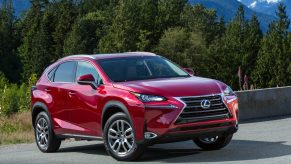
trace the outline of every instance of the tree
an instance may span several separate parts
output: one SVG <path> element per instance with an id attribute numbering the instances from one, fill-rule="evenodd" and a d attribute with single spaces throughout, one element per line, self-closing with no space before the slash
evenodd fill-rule
<path id="1" fill-rule="evenodd" d="M 238 84 L 238 79 L 236 75 L 239 66 L 242 65 L 242 60 L 247 53 L 245 43 L 247 35 L 246 34 L 248 24 L 244 16 L 244 10 L 243 6 L 240 6 L 233 20 L 228 24 L 226 28 L 225 33 L 222 37 L 214 42 L 210 47 L 208 51 L 209 59 L 210 64 L 211 62 L 211 68 L 208 69 L 212 72 L 211 77 L 227 82 L 234 88 L 237 89 L 241 87 Z"/>
<path id="2" fill-rule="evenodd" d="M 157 48 L 157 52 L 158 52 L 164 56 L 182 65 L 183 65 L 187 62 L 184 61 L 188 58 L 187 57 L 185 53 L 185 49 L 188 49 L 190 46 L 190 41 L 189 39 L 190 35 L 185 28 L 177 27 L 175 28 L 171 28 L 166 31 L 165 32 L 163 36 L 161 37 L 160 42 Z"/>
<path id="3" fill-rule="evenodd" d="M 98 44 L 100 40 L 104 35 L 107 27 L 108 25 L 106 24 L 107 20 L 104 15 L 102 11 L 98 11 L 90 13 L 80 18 L 75 22 L 71 31 L 67 38 L 66 38 L 64 46 L 64 50 L 65 54 L 79 54 L 86 53 L 90 54 L 98 52 L 97 48 L 96 50 Z"/>
<path id="4" fill-rule="evenodd" d="M 48 20 L 51 18 L 48 13 L 44 14 L 45 8 L 49 5 L 48 1 L 44 0 L 31 0 L 32 6 L 27 12 L 23 21 L 21 22 L 22 26 L 22 43 L 18 50 L 21 60 L 23 67 L 22 77 L 24 81 L 30 77 L 34 72 L 39 76 L 50 61 L 48 56 L 52 54 L 51 47 L 50 37 L 51 35 L 50 31 L 51 20 Z"/>
<path id="5" fill-rule="evenodd" d="M 199 74 L 203 74 L 204 72 L 205 64 L 203 64 L 204 60 L 203 50 L 205 50 L 205 43 L 202 38 L 202 36 L 198 33 L 193 32 L 189 32 L 186 28 L 178 27 L 174 28 L 171 28 L 167 30 L 161 38 L 159 45 L 157 47 L 156 51 L 160 54 L 176 62 L 180 65 L 186 67 L 192 67 L 195 71 L 196 75 Z"/>
<path id="6" fill-rule="evenodd" d="M 81 0 L 81 2 L 79 8 L 81 10 L 81 14 L 84 15 L 85 15 L 91 12 L 95 12 L 99 10 L 102 11 L 108 10 L 112 10 L 118 3 L 119 0 Z"/>
<path id="7" fill-rule="evenodd" d="M 139 2 L 138 0 L 121 0 L 118 5 L 116 9 L 115 18 L 114 18 L 111 26 L 108 31 L 106 36 L 102 38 L 99 44 L 99 50 L 102 52 L 116 52 L 133 51 L 137 50 L 137 44 L 135 44 L 139 41 L 140 23 L 140 17 L 139 13 L 140 9 Z"/>
<path id="8" fill-rule="evenodd" d="M 260 49 L 261 45 L 261 41 L 263 37 L 263 34 L 260 28 L 260 24 L 256 15 L 253 15 L 252 19 L 250 21 L 247 25 L 245 34 L 244 47 L 245 53 L 242 58 L 241 66 L 243 71 L 244 71 L 244 74 L 250 76 L 252 71 L 254 71 L 255 66 L 257 58 L 257 55 Z"/>
<path id="9" fill-rule="evenodd" d="M 182 25 L 181 24 L 181 14 L 183 11 L 188 2 L 188 0 L 157 0 L 158 2 L 158 9 L 156 21 L 156 25 L 157 31 L 155 34 L 155 38 L 157 38 L 159 39 L 163 34 L 166 29 L 171 28 Z"/>
<path id="10" fill-rule="evenodd" d="M 64 50 L 63 48 L 65 39 L 71 30 L 73 24 L 76 18 L 78 13 L 76 9 L 76 7 L 72 0 L 60 0 L 60 2 L 57 2 L 52 4 L 54 9 L 55 17 L 54 15 L 55 24 L 55 28 L 53 34 L 52 32 L 53 42 L 54 42 L 53 47 L 54 51 L 52 52 L 55 59 L 56 59 L 60 58 L 64 56 Z"/>
<path id="11" fill-rule="evenodd" d="M 211 63 L 211 68 L 210 66 L 209 71 L 213 73 L 211 77 L 219 79 L 228 83 L 237 90 L 243 87 L 238 85 L 243 83 L 238 81 L 243 79 L 237 77 L 238 68 L 240 67 L 242 72 L 242 78 L 246 75 L 249 77 L 254 70 L 257 58 L 257 55 L 260 49 L 261 44 L 260 44 L 263 36 L 262 32 L 260 28 L 260 24 L 255 14 L 250 21 L 246 20 L 244 16 L 244 10 L 243 6 L 240 6 L 235 17 L 227 26 L 225 30 L 225 33 L 220 39 L 216 40 L 210 47 L 208 51 L 209 57 L 209 63 Z M 220 23 L 220 31 L 224 31 L 224 30 Z M 251 78 L 251 82 L 253 82 L 252 77 Z"/>
<path id="12" fill-rule="evenodd" d="M 183 22 L 185 27 L 186 27 L 191 31 L 201 34 L 206 45 L 208 47 L 212 42 L 214 40 L 217 38 L 222 29 L 220 29 L 220 25 L 217 19 L 216 11 L 211 9 L 208 9 L 201 5 L 195 5 L 194 7 L 190 6 L 187 6 L 184 10 L 183 14 L 182 15 L 182 22 Z M 222 22 L 223 24 L 223 29 L 224 27 L 224 21 Z"/>
<path id="13" fill-rule="evenodd" d="M 149 51 L 157 44 L 157 40 L 160 38 L 156 38 L 155 34 L 157 33 L 157 24 L 156 19 L 157 21 L 158 7 L 158 1 L 156 0 L 142 0 L 140 3 L 140 25 L 139 36 L 137 44 L 137 49 L 140 51 Z"/>
<path id="14" fill-rule="evenodd" d="M 18 82 L 21 67 L 19 58 L 18 57 L 16 53 L 16 50 L 20 43 L 19 30 L 18 32 L 19 29 L 16 24 L 13 12 L 13 7 L 12 0 L 4 0 L 2 6 L 0 9 L 0 59 L 1 57 L 0 64 L 0 69 L 11 82 Z"/>
<path id="15" fill-rule="evenodd" d="M 290 46 L 290 42 L 288 40 L 288 32 L 290 21 L 286 13 L 286 7 L 282 4 L 280 4 L 276 13 L 278 19 L 270 24 L 268 31 L 265 37 L 262 42 L 262 46 L 259 52 L 257 62 L 256 69 L 254 73 L 255 81 L 258 87 L 271 87 L 287 85 L 291 83 L 289 80 L 288 76 L 291 73 L 287 71 L 290 65 L 291 60 L 290 59 L 290 51 L 288 51 L 288 47 Z"/>

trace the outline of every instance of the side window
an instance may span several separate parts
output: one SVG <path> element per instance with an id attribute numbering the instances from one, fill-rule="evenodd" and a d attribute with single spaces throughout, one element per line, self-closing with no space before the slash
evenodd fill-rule
<path id="1" fill-rule="evenodd" d="M 60 64 L 55 73 L 54 78 L 54 82 L 74 82 L 74 78 L 75 78 L 74 74 L 76 62 L 70 61 L 71 62 L 67 62 Z"/>
<path id="2" fill-rule="evenodd" d="M 48 79 L 51 81 L 53 81 L 55 72 L 57 67 L 54 67 L 47 75 Z"/>
<path id="3" fill-rule="evenodd" d="M 96 83 L 98 84 L 102 84 L 102 81 L 97 71 L 94 66 L 87 62 L 80 61 L 79 63 L 78 61 L 78 64 L 76 74 L 76 78 L 78 78 L 80 76 L 88 74 L 92 74 L 94 78 Z"/>

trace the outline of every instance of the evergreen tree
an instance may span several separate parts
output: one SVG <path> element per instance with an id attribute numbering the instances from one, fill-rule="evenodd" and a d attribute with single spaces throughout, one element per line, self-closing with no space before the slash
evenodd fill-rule
<path id="1" fill-rule="evenodd" d="M 175 27 L 177 28 L 171 28 L 166 31 L 162 37 L 156 49 L 157 53 L 162 55 L 176 62 L 180 65 L 184 67 L 190 67 L 194 69 L 196 74 L 196 75 L 200 75 L 205 74 L 205 70 L 204 70 L 206 66 L 205 61 L 205 55 L 203 55 L 203 51 L 205 51 L 205 43 L 202 37 L 199 33 L 191 32 L 190 32 L 185 28 L 179 27 Z"/>
<path id="2" fill-rule="evenodd" d="M 245 53 L 242 59 L 241 66 L 242 70 L 243 70 L 245 75 L 250 76 L 252 71 L 254 71 L 255 66 L 257 58 L 257 55 L 260 49 L 261 45 L 261 41 L 263 37 L 263 34 L 260 28 L 260 24 L 256 15 L 253 15 L 252 19 L 251 19 L 246 28 L 245 36 L 246 35 L 244 42 L 244 47 Z"/>
<path id="3" fill-rule="evenodd" d="M 166 31 L 165 32 L 163 36 L 161 37 L 160 42 L 157 48 L 157 52 L 162 55 L 182 65 L 185 65 L 185 59 L 187 58 L 185 53 L 185 49 L 188 49 L 190 46 L 190 39 L 189 41 L 190 36 L 189 32 L 184 28 L 178 27 L 174 28 L 171 28 Z"/>
<path id="4" fill-rule="evenodd" d="M 250 21 L 245 20 L 244 13 L 244 7 L 240 6 L 235 17 L 227 26 L 225 31 L 225 35 L 221 37 L 221 39 L 216 40 L 210 47 L 208 51 L 209 57 L 209 62 L 212 63 L 209 71 L 213 73 L 211 77 L 215 78 L 220 79 L 228 83 L 237 90 L 243 87 L 238 85 L 243 83 L 243 81 L 239 82 L 243 78 L 239 79 L 237 75 L 238 69 L 240 66 L 242 71 L 243 76 L 245 75 L 250 76 L 255 67 L 258 52 L 260 48 L 260 43 L 262 39 L 263 34 L 260 28 L 260 24 L 255 14 Z M 220 30 L 223 31 L 222 25 L 220 25 Z"/>
<path id="5" fill-rule="evenodd" d="M 24 80 L 29 78 L 33 73 L 40 75 L 47 64 L 48 60 L 47 59 L 47 55 L 49 55 L 53 52 L 48 48 L 51 44 L 48 40 L 49 35 L 47 29 L 52 21 L 47 19 L 45 24 L 43 24 L 43 17 L 45 8 L 49 5 L 48 0 L 31 0 L 32 6 L 28 11 L 22 23 L 22 44 L 18 49 L 22 64 L 23 68 L 22 76 Z"/>
<path id="6" fill-rule="evenodd" d="M 97 53 L 96 45 L 98 45 L 100 39 L 104 36 L 105 30 L 107 28 L 106 19 L 101 11 L 97 11 L 97 12 L 88 13 L 88 14 L 81 18 L 77 20 L 73 26 L 72 30 L 66 39 L 65 42 L 64 48 L 65 54 L 78 54 L 83 53 L 88 54 Z"/>
<path id="7" fill-rule="evenodd" d="M 182 25 L 181 24 L 181 15 L 183 11 L 185 6 L 187 6 L 188 0 L 157 0 L 158 2 L 158 9 L 156 21 L 156 25 L 157 31 L 155 34 L 155 38 L 160 38 L 163 34 L 166 29 L 171 28 Z"/>
<path id="8" fill-rule="evenodd" d="M 201 34 L 204 40 L 207 47 L 211 44 L 213 40 L 215 40 L 221 31 L 218 20 L 217 19 L 216 11 L 211 9 L 206 9 L 204 6 L 200 5 L 195 5 L 194 7 L 190 6 L 187 6 L 184 11 L 182 15 L 182 21 L 187 28 L 191 31 Z M 223 28 L 224 26 L 224 22 L 222 22 L 223 24 Z"/>
<path id="9" fill-rule="evenodd" d="M 140 51 L 149 51 L 156 45 L 159 38 L 156 38 L 155 34 L 159 31 L 157 31 L 157 26 L 156 22 L 158 11 L 158 1 L 156 0 L 142 0 L 140 4 L 140 27 L 139 36 L 137 44 L 137 49 Z"/>
<path id="10" fill-rule="evenodd" d="M 5 0 L 1 6 L 0 11 L 0 69 L 11 82 L 18 82 L 19 76 L 20 71 L 21 67 L 19 59 L 16 53 L 16 50 L 20 43 L 19 30 L 16 23 L 13 12 L 13 5 L 12 0 Z"/>
<path id="11" fill-rule="evenodd" d="M 282 4 L 280 4 L 276 13 L 278 18 L 276 21 L 272 22 L 266 35 L 262 42 L 261 48 L 259 52 L 256 68 L 254 75 L 255 81 L 258 87 L 271 87 L 287 85 L 291 83 L 289 80 L 288 76 L 291 73 L 287 71 L 291 61 L 290 58 L 290 51 L 288 51 L 288 47 L 290 46 L 290 42 L 288 40 L 288 32 L 290 21 L 286 13 L 286 7 Z"/>
<path id="12" fill-rule="evenodd" d="M 239 89 L 237 75 L 236 77 L 238 67 L 242 64 L 242 60 L 245 54 L 248 53 L 245 49 L 246 31 L 248 25 L 245 19 L 244 14 L 244 10 L 243 6 L 240 6 L 234 18 L 227 26 L 225 31 L 225 35 L 221 38 L 215 41 L 210 47 L 208 52 L 209 56 L 209 61 L 211 64 L 211 66 L 208 70 L 212 73 L 211 77 L 227 82 L 235 89 Z"/>
<path id="13" fill-rule="evenodd" d="M 84 15 L 89 14 L 87 13 L 94 12 L 100 10 L 104 11 L 105 10 L 111 10 L 117 5 L 119 0 L 81 0 L 79 8 L 81 10 L 81 14 Z"/>
<path id="14" fill-rule="evenodd" d="M 116 10 L 115 17 L 113 20 L 112 24 L 106 36 L 101 39 L 99 46 L 99 50 L 102 52 L 117 52 L 132 51 L 136 51 L 137 49 L 137 44 L 139 40 L 140 24 L 140 1 L 136 0 L 121 0 L 119 4 L 115 10 Z"/>
<path id="15" fill-rule="evenodd" d="M 60 2 L 57 2 L 53 3 L 55 15 L 55 27 L 54 31 L 52 35 L 54 44 L 53 48 L 54 48 L 53 56 L 57 59 L 63 57 L 64 55 L 64 51 L 63 47 L 64 45 L 64 41 L 68 34 L 71 30 L 73 24 L 76 18 L 78 13 L 76 9 L 76 7 L 73 1 L 74 0 L 60 0 Z"/>

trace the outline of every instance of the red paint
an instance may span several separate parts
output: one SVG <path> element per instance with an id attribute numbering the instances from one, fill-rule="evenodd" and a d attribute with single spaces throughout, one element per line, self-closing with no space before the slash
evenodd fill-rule
<path id="1" fill-rule="evenodd" d="M 101 55 L 93 56 L 95 59 L 86 56 L 80 57 L 72 57 L 61 59 L 49 67 L 37 82 L 36 88 L 32 93 L 32 105 L 38 102 L 45 104 L 53 121 L 53 127 L 56 134 L 73 134 L 94 136 L 98 136 L 102 137 L 102 112 L 106 103 L 113 100 L 121 103 L 127 108 L 130 119 L 131 118 L 136 135 L 136 140 L 140 141 L 143 140 L 145 130 L 153 132 L 161 136 L 170 132 L 173 128 L 189 127 L 227 122 L 231 122 L 234 127 L 237 121 L 238 102 L 236 96 L 224 97 L 224 101 L 231 113 L 233 117 L 226 119 L 214 120 L 201 122 L 181 124 L 174 124 L 185 105 L 175 97 L 194 96 L 199 96 L 217 94 L 221 94 L 227 86 L 223 83 L 215 80 L 193 76 L 189 77 L 164 79 L 145 80 L 115 83 L 111 81 L 95 60 L 120 57 L 139 56 L 154 56 L 151 54 L 126 54 Z M 67 60 L 72 60 L 76 61 L 81 60 L 91 63 L 96 69 L 102 78 L 104 84 L 95 89 L 88 85 L 81 85 L 76 82 L 72 83 L 64 83 L 50 82 L 47 77 L 47 73 L 54 67 Z M 160 102 L 143 103 L 132 94 L 130 92 L 154 95 L 166 97 L 168 101 Z M 151 105 L 164 106 L 173 105 L 177 107 L 176 109 L 152 108 L 145 108 L 146 105 Z M 89 80 L 93 78 L 88 75 L 79 78 L 79 80 Z M 216 131 L 212 128 L 207 130 L 211 130 Z"/>

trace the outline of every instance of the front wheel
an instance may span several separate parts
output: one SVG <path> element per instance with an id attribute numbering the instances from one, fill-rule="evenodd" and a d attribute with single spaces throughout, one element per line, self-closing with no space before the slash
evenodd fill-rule
<path id="1" fill-rule="evenodd" d="M 109 154 L 114 158 L 120 161 L 128 161 L 137 159 L 142 153 L 144 149 L 143 145 L 140 145 L 136 143 L 134 130 L 127 116 L 123 113 L 117 113 L 110 117 L 106 123 L 104 129 L 103 138 L 105 147 L 108 153 Z"/>
<path id="2" fill-rule="evenodd" d="M 233 134 L 229 134 L 227 135 L 221 136 L 217 136 L 202 138 L 197 138 L 193 140 L 196 145 L 205 150 L 217 150 L 223 148 L 229 144 L 232 138 Z"/>

